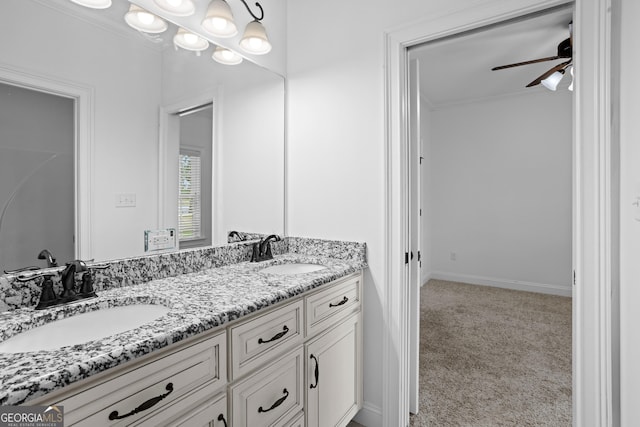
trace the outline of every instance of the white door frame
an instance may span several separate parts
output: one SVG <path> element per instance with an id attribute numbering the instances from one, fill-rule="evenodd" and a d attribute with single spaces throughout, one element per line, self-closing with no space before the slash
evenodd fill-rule
<path id="1" fill-rule="evenodd" d="M 575 98 L 574 112 L 573 261 L 576 278 L 573 295 L 573 424 L 581 427 L 610 425 L 612 417 L 611 330 L 611 219 L 610 120 L 611 116 L 609 78 L 611 64 L 610 53 L 610 0 L 594 0 L 587 2 L 577 1 L 575 5 L 574 32 Z M 383 426 L 408 426 L 409 418 L 409 372 L 410 332 L 409 321 L 410 291 L 404 255 L 408 248 L 407 229 L 407 196 L 408 107 L 407 49 L 411 46 L 569 3 L 565 0 L 488 0 L 482 4 L 423 21 L 385 33 L 385 141 L 386 145 L 385 228 L 385 289 L 383 313 L 386 328 L 383 339 Z"/>
<path id="2" fill-rule="evenodd" d="M 420 173 L 421 165 L 420 102 L 420 64 L 417 59 L 409 60 L 408 78 L 409 92 L 407 97 L 409 104 L 409 130 L 408 167 L 407 171 L 408 175 L 408 225 L 407 236 L 408 250 L 411 255 L 409 259 L 409 289 L 410 295 L 408 307 L 409 311 L 409 343 L 410 347 L 408 372 L 409 378 L 409 412 L 415 414 L 419 412 L 419 372 L 420 340 L 420 301 L 421 271 L 419 266 L 421 257 L 421 214 L 421 177 Z"/>
<path id="3" fill-rule="evenodd" d="M 0 81 L 25 88 L 72 99 L 74 100 L 75 127 L 74 132 L 74 193 L 75 231 L 74 252 L 76 259 L 89 259 L 93 257 L 91 213 L 93 202 L 93 172 L 94 126 L 95 118 L 94 91 L 93 87 L 83 86 L 44 75 L 33 73 L 28 70 L 0 63 Z"/>

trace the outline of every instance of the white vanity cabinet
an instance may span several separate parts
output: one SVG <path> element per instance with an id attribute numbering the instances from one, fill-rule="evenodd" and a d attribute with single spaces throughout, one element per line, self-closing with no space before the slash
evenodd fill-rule
<path id="1" fill-rule="evenodd" d="M 361 312 L 362 274 L 354 274 L 302 295 L 283 305 L 229 327 L 230 345 L 230 362 L 233 380 L 229 386 L 229 412 L 233 427 L 292 426 L 315 426 L 322 427 L 345 426 L 362 406 L 362 316 Z"/>
<path id="2" fill-rule="evenodd" d="M 209 331 L 104 372 L 26 403 L 30 405 L 64 405 L 66 426 L 111 426 L 260 427 L 345 426 L 362 406 L 362 315 L 361 311 L 362 273 L 350 275 L 285 301 L 269 309 L 243 317 L 222 328 Z"/>

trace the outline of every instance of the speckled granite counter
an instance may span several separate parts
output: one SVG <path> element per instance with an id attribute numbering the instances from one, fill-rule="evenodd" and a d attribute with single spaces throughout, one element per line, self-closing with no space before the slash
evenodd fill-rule
<path id="1" fill-rule="evenodd" d="M 171 310 L 167 315 L 133 330 L 81 345 L 65 347 L 56 350 L 14 354 L 0 353 L 0 405 L 17 405 L 120 364 L 231 321 L 335 280 L 366 268 L 366 260 L 357 258 L 340 259 L 317 256 L 317 250 L 304 253 L 288 253 L 275 256 L 274 260 L 258 263 L 243 262 L 173 277 L 159 279 L 136 285 L 103 291 L 94 299 L 40 311 L 24 308 L 0 314 L 0 342 L 22 331 L 46 323 L 47 319 L 57 319 L 99 308 L 140 303 L 153 303 L 167 305 Z M 267 274 L 259 270 L 271 265 L 292 262 L 315 263 L 328 267 L 318 271 L 294 275 Z"/>

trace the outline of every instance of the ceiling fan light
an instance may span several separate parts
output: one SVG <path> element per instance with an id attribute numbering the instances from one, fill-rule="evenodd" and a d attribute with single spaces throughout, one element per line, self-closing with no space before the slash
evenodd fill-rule
<path id="1" fill-rule="evenodd" d="M 150 33 L 160 33 L 166 31 L 168 27 L 166 21 L 134 4 L 131 4 L 129 10 L 125 16 L 125 20 L 129 26 L 139 31 Z"/>
<path id="2" fill-rule="evenodd" d="M 240 64 L 243 60 L 242 56 L 235 52 L 229 49 L 224 48 L 220 46 L 217 46 L 214 51 L 212 57 L 216 61 L 225 65 L 235 65 Z"/>
<path id="3" fill-rule="evenodd" d="M 163 10 L 176 16 L 188 16 L 192 15 L 195 11 L 195 3 L 191 0 L 154 0 L 155 4 Z"/>
<path id="4" fill-rule="evenodd" d="M 209 42 L 203 38 L 186 30 L 180 27 L 173 40 L 175 45 L 182 48 L 186 50 L 200 52 L 206 50 L 209 46 Z"/>
<path id="5" fill-rule="evenodd" d="M 259 21 L 255 20 L 248 23 L 243 36 L 240 42 L 240 47 L 248 53 L 260 55 L 265 54 L 271 51 L 272 47 L 268 39 L 264 26 Z"/>
<path id="6" fill-rule="evenodd" d="M 206 15 L 202 23 L 202 27 L 209 33 L 215 36 L 223 38 L 233 37 L 238 33 L 237 28 L 233 19 L 233 15 L 231 9 L 225 0 L 212 0 L 208 7 Z"/>
<path id="7" fill-rule="evenodd" d="M 556 90 L 558 85 L 562 79 L 563 78 L 564 70 L 560 70 L 553 73 L 548 77 L 540 82 L 540 83 L 548 89 L 554 91 Z"/>

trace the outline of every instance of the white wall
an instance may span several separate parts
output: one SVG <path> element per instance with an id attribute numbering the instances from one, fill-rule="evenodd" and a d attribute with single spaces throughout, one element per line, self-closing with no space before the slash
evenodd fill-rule
<path id="1" fill-rule="evenodd" d="M 381 425 L 382 404 L 382 338 L 385 328 L 382 311 L 386 287 L 394 284 L 385 283 L 384 237 L 385 185 L 385 145 L 384 32 L 398 26 L 443 15 L 454 10 L 461 10 L 486 1 L 462 0 L 454 3 L 446 0 L 405 0 L 400 3 L 380 0 L 324 1 L 297 0 L 288 2 L 288 68 L 288 164 L 288 231 L 290 235 L 363 241 L 367 243 L 369 268 L 365 273 L 364 294 L 364 406 L 358 419 L 367 426 Z"/>
<path id="2" fill-rule="evenodd" d="M 284 134 L 285 130 L 283 113 L 285 109 L 282 80 L 273 80 L 233 90 L 225 88 L 220 99 L 219 139 L 220 143 L 217 167 L 220 185 L 219 190 L 223 202 L 216 210 L 216 224 L 221 244 L 226 242 L 227 233 L 232 230 L 284 235 Z"/>
<path id="3" fill-rule="evenodd" d="M 442 108 L 431 113 L 429 174 L 431 184 L 424 197 L 430 213 L 431 240 L 423 242 L 431 248 L 431 277 L 571 296 L 572 152 L 572 93 L 563 88 L 553 92 L 534 89 L 529 93 Z"/>
<path id="4" fill-rule="evenodd" d="M 621 426 L 640 425 L 640 406 L 637 401 L 640 394 L 640 340 L 637 327 L 640 323 L 640 311 L 637 306 L 640 298 L 640 207 L 634 205 L 640 196 L 640 136 L 640 105 L 638 104 L 640 65 L 637 42 L 640 38 L 640 28 L 636 20 L 640 13 L 640 3 L 635 0 L 621 0 L 621 24 L 620 125 L 620 155 L 621 177 L 620 202 L 620 342 L 620 382 Z"/>
<path id="5" fill-rule="evenodd" d="M 93 177 L 92 224 L 92 256 L 99 260 L 143 254 L 143 230 L 157 226 L 157 171 L 158 105 L 160 100 L 161 66 L 161 52 L 150 48 L 148 42 L 115 33 L 105 27 L 97 26 L 31 1 L 17 0 L 2 1 L 0 17 L 0 66 L 91 88 L 94 92 L 95 111 L 94 132 L 95 142 L 91 172 Z M 116 193 L 137 193 L 136 208 L 115 208 Z"/>

